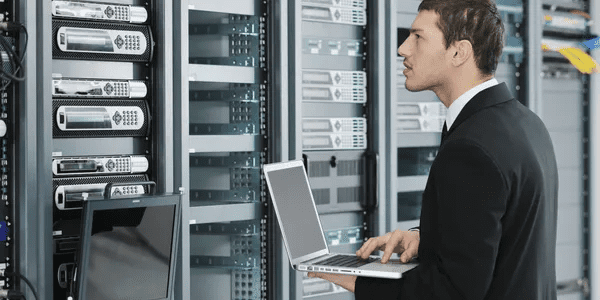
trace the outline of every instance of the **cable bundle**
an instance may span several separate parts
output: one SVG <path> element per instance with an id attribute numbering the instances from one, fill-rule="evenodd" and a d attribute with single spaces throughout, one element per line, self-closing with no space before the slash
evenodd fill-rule
<path id="1" fill-rule="evenodd" d="M 10 63 L 11 69 L 15 71 L 13 72 L 8 71 L 3 68 L 0 68 L 0 78 L 2 78 L 4 83 L 0 88 L 0 90 L 5 90 L 12 81 L 23 81 L 26 76 L 19 77 L 18 74 L 23 67 L 24 58 L 28 41 L 28 34 L 26 28 L 21 24 L 10 22 L 0 22 L 0 32 L 9 31 L 22 31 L 25 35 L 25 40 L 21 58 L 17 53 L 16 53 L 10 41 L 4 35 L 0 34 L 0 50 L 4 52 L 0 57 L 3 66 L 6 63 Z"/>

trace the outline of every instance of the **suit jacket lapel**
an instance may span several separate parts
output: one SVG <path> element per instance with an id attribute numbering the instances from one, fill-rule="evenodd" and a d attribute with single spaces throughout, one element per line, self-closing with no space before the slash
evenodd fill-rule
<path id="1" fill-rule="evenodd" d="M 451 135 L 454 129 L 471 116 L 478 112 L 481 109 L 514 99 L 504 82 L 484 90 L 475 95 L 463 108 L 452 125 L 448 130 L 447 137 Z"/>

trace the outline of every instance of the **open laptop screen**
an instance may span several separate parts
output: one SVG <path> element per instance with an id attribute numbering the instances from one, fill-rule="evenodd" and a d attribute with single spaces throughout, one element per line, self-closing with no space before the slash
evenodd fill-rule
<path id="1" fill-rule="evenodd" d="M 82 256 L 80 262 L 80 300 L 109 299 L 168 299 L 174 256 L 174 236 L 176 229 L 178 201 L 157 198 L 153 199 L 90 201 L 85 204 L 86 215 L 84 235 L 82 239 Z"/>
<path id="2" fill-rule="evenodd" d="M 319 224 L 318 216 L 313 201 L 311 192 L 303 166 L 301 165 L 266 172 L 269 180 L 272 197 L 278 211 L 280 220 L 292 259 L 316 252 L 327 248 L 323 234 Z"/>

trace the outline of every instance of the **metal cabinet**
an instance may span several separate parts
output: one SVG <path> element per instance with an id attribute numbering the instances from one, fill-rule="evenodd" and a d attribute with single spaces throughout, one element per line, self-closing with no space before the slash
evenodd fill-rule
<path id="1" fill-rule="evenodd" d="M 271 155 L 268 138 L 271 91 L 269 51 L 267 45 L 272 40 L 267 35 L 268 26 L 273 26 L 269 20 L 269 4 L 258 1 L 200 1 L 190 0 L 177 3 L 174 10 L 174 78 L 175 86 L 173 111 L 175 118 L 171 131 L 174 137 L 174 186 L 184 194 L 181 247 L 181 273 L 178 299 L 267 299 L 267 270 L 271 262 L 267 257 L 267 215 L 269 206 L 261 170 L 262 165 L 269 161 Z"/>

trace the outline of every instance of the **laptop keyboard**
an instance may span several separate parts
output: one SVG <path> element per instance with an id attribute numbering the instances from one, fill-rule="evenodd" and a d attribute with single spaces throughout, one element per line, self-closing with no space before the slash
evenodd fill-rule
<path id="1" fill-rule="evenodd" d="M 353 255 L 336 255 L 323 261 L 315 263 L 315 265 L 334 266 L 347 267 L 351 267 L 356 268 L 378 260 L 374 258 L 362 259 Z"/>

